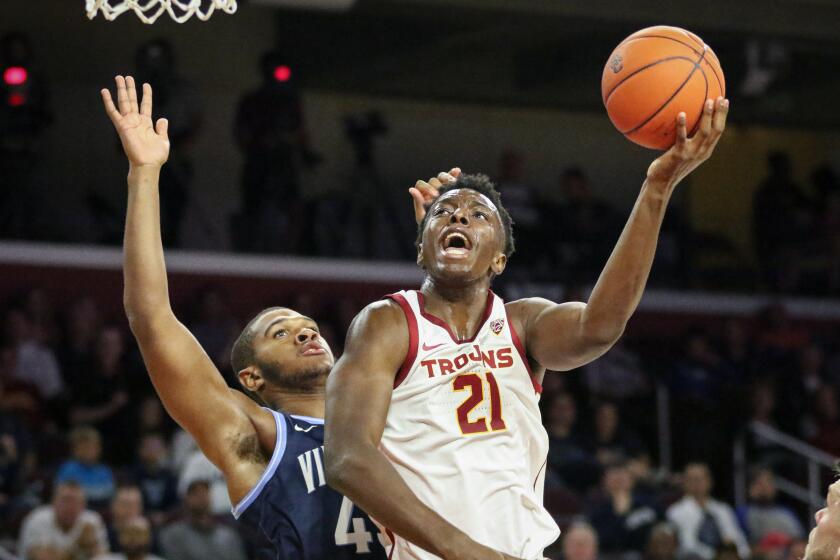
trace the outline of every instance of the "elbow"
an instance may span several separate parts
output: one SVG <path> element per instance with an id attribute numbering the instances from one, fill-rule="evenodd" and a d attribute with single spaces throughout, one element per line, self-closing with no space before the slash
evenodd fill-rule
<path id="1" fill-rule="evenodd" d="M 622 336 L 626 327 L 626 322 L 611 322 L 606 324 L 596 325 L 585 325 L 584 330 L 583 337 L 587 342 L 589 347 L 601 348 L 605 351 L 612 347 Z"/>

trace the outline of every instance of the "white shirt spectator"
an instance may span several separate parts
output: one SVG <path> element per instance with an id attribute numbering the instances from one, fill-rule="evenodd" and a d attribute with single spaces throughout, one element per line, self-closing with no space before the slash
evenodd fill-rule
<path id="1" fill-rule="evenodd" d="M 89 510 L 83 511 L 78 517 L 75 524 L 66 532 L 59 527 L 56 521 L 53 506 L 46 505 L 37 508 L 27 515 L 23 522 L 20 535 L 19 552 L 23 559 L 28 560 L 30 551 L 34 547 L 41 547 L 67 551 L 74 547 L 86 525 L 91 525 L 96 535 L 100 550 L 108 550 L 108 543 L 106 529 L 102 519 L 99 514 Z"/>
<path id="2" fill-rule="evenodd" d="M 731 542 L 736 545 L 740 558 L 745 559 L 750 558 L 750 548 L 737 522 L 732 508 L 727 504 L 708 498 L 703 508 L 693 497 L 686 496 L 679 501 L 672 505 L 667 511 L 667 519 L 677 527 L 681 553 L 695 555 L 706 560 L 712 560 L 715 556 L 716 551 L 707 544 L 697 538 L 707 511 L 714 520 L 723 542 Z"/>
<path id="3" fill-rule="evenodd" d="M 185 496 L 191 483 L 198 480 L 207 481 L 210 485 L 211 507 L 212 512 L 217 515 L 229 514 L 232 507 L 223 474 L 216 466 L 199 451 L 195 451 L 186 461 L 180 474 L 178 485 L 178 492 L 181 497 Z"/>
<path id="4" fill-rule="evenodd" d="M 28 340 L 17 346 L 17 365 L 15 373 L 15 378 L 33 384 L 44 399 L 51 399 L 59 395 L 65 389 L 59 366 L 54 354 L 48 347 L 32 340 Z"/>

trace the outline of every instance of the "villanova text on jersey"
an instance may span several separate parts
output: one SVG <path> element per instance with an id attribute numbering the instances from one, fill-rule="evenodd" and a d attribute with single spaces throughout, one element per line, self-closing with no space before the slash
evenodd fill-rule
<path id="1" fill-rule="evenodd" d="M 389 540 L 368 517 L 348 499 L 326 485 L 323 454 L 324 425 L 322 419 L 272 412 L 277 426 L 277 438 L 274 451 L 261 479 L 242 501 L 233 507 L 233 515 L 242 522 L 258 529 L 267 538 L 266 548 L 260 551 L 260 560 L 328 560 L 359 559 L 384 560 Z"/>

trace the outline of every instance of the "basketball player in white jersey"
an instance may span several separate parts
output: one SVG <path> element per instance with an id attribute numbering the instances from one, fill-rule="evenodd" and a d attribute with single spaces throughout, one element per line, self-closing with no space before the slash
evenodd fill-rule
<path id="1" fill-rule="evenodd" d="M 491 182 L 484 176 L 460 175 L 453 184 L 443 185 L 419 227 L 417 262 L 427 274 L 420 291 L 404 291 L 368 306 L 358 315 L 348 333 L 345 352 L 327 382 L 326 470 L 328 483 L 357 503 L 394 535 L 390 556 L 394 560 L 436 558 L 541 558 L 543 549 L 559 537 L 558 528 L 542 504 L 542 477 L 548 442 L 537 407 L 541 379 L 546 369 L 564 371 L 582 366 L 606 352 L 620 336 L 641 297 L 650 270 L 665 209 L 676 184 L 710 156 L 725 127 L 728 100 L 708 100 L 698 133 L 687 139 L 684 113 L 677 118 L 677 144 L 653 162 L 625 228 L 587 302 L 558 304 L 536 297 L 505 303 L 489 289 L 493 278 L 502 273 L 513 250 L 512 222 Z"/>

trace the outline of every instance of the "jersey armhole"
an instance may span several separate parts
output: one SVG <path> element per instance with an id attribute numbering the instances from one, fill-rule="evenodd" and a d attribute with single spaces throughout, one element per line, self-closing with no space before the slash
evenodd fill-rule
<path id="1" fill-rule="evenodd" d="M 258 498 L 264 488 L 274 475 L 284 455 L 287 441 L 287 431 L 286 420 L 282 414 L 274 410 L 266 409 L 271 413 L 275 421 L 277 432 L 276 441 L 274 451 L 268 464 L 265 470 L 257 483 L 246 495 L 239 503 L 232 507 L 232 513 L 235 519 L 239 519 L 253 502 Z"/>
<path id="2" fill-rule="evenodd" d="M 396 389 L 405 379 L 408 375 L 413 365 L 418 353 L 418 342 L 419 336 L 417 320 L 415 315 L 410 305 L 406 299 L 402 294 L 397 293 L 386 296 L 386 298 L 393 300 L 400 306 L 406 318 L 409 332 L 409 347 L 405 358 L 395 378 L 393 388 Z"/>
<path id="3" fill-rule="evenodd" d="M 507 308 L 503 303 L 505 314 L 510 332 L 512 341 L 526 368 L 535 391 L 538 395 L 542 393 L 542 387 L 540 382 L 535 378 L 525 349 L 519 337 L 513 322 Z"/>

